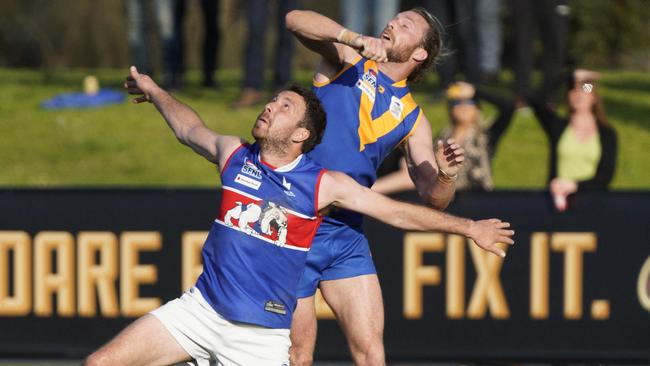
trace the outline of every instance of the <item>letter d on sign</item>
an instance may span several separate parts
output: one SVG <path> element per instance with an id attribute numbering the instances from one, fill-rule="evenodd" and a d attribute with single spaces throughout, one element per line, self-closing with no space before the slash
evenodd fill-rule
<path id="1" fill-rule="evenodd" d="M 644 263 L 639 274 L 637 285 L 637 292 L 640 304 L 645 309 L 650 312 L 650 257 L 648 257 Z"/>

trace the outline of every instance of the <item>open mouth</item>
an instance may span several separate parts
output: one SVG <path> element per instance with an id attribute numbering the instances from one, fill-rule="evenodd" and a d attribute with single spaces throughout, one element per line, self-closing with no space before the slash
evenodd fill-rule
<path id="1" fill-rule="evenodd" d="M 269 122 L 268 117 L 264 116 L 260 116 L 259 118 L 258 116 L 258 121 L 261 122 L 268 124 L 269 124 Z"/>
<path id="2" fill-rule="evenodd" d="M 380 38 L 386 40 L 391 41 L 393 37 L 388 28 L 387 28 L 381 33 Z"/>

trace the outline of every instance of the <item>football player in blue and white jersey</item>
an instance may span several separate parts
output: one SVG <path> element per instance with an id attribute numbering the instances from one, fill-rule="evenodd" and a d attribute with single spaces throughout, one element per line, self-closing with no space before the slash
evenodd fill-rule
<path id="1" fill-rule="evenodd" d="M 513 243 L 509 224 L 496 219 L 476 221 L 455 217 L 425 207 L 392 200 L 361 185 L 343 173 L 325 170 L 306 155 L 320 141 L 326 122 L 325 113 L 317 97 L 310 90 L 297 86 L 283 90 L 267 103 L 253 125 L 252 134 L 256 142 L 250 144 L 235 136 L 221 135 L 209 129 L 193 110 L 164 91 L 146 75 L 139 74 L 133 66 L 124 86 L 135 96 L 135 103 L 152 102 L 181 142 L 219 167 L 223 186 L 221 206 L 203 248 L 204 269 L 195 286 L 184 294 L 138 319 L 86 360 L 86 365 L 159 365 L 194 360 L 200 365 L 213 360 L 217 365 L 289 365 L 289 334 L 299 282 L 313 238 L 322 219 L 321 210 L 334 206 L 368 215 L 394 226 L 409 230 L 435 230 L 466 235 L 487 251 L 499 251 L 495 243 Z"/>

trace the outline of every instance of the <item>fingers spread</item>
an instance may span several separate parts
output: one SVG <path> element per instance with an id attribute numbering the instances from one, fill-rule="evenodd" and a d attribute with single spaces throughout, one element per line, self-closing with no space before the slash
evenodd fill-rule
<path id="1" fill-rule="evenodd" d="M 149 101 L 148 100 L 146 96 L 140 96 L 142 97 L 135 98 L 133 99 L 133 103 L 137 104 L 145 102 Z"/>

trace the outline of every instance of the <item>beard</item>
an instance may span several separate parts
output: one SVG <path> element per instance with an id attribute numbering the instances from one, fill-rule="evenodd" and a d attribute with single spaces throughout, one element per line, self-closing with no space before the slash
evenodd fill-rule
<path id="1" fill-rule="evenodd" d="M 388 50 L 387 49 L 387 54 L 388 62 L 402 63 L 407 62 L 410 58 L 411 53 L 412 53 L 415 48 L 415 47 L 411 49 L 401 49 L 394 47 L 393 47 Z"/>
<path id="2" fill-rule="evenodd" d="M 289 149 L 291 142 L 289 137 L 283 136 L 275 136 L 272 134 L 268 134 L 265 136 L 254 136 L 260 147 L 261 150 L 262 148 L 265 152 L 280 155 L 286 154 Z"/>

